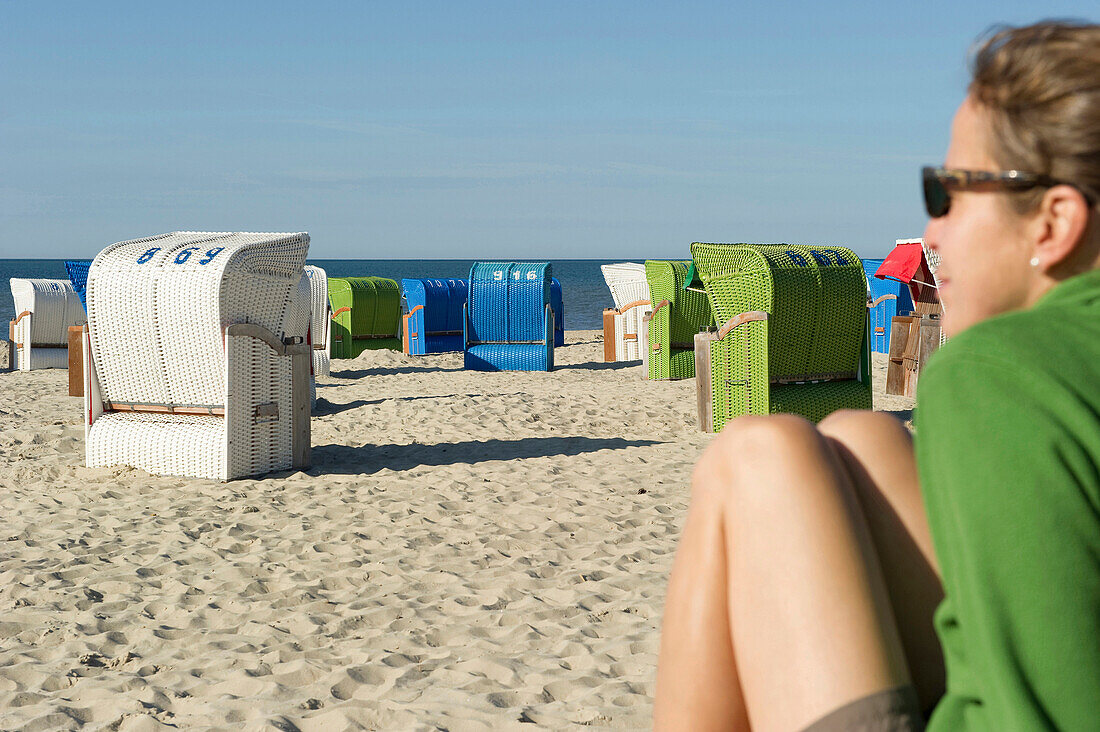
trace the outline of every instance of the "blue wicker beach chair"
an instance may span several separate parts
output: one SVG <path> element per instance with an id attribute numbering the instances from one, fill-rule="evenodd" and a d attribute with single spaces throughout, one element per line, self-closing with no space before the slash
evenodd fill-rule
<path id="1" fill-rule="evenodd" d="M 409 278 L 401 280 L 402 298 L 402 313 L 403 351 L 410 356 L 463 350 L 462 312 L 467 299 L 469 281 L 464 279 L 418 279 Z M 565 332 L 562 287 L 557 278 L 551 278 L 551 306 L 554 313 L 554 347 L 563 346 Z"/>
<path id="2" fill-rule="evenodd" d="M 554 341 L 554 314 L 551 304 L 551 267 L 548 263 L 478 262 L 471 267 L 469 292 L 464 319 L 464 365 L 466 369 L 487 371 L 506 370 L 549 371 L 553 369 Z"/>
<path id="3" fill-rule="evenodd" d="M 408 279 L 401 279 L 402 301 L 402 349 L 406 354 L 419 355 L 463 350 L 463 309 L 467 299 L 468 281 L 463 279 Z"/>
<path id="4" fill-rule="evenodd" d="M 912 299 L 907 286 L 895 280 L 875 279 L 875 273 L 883 263 L 884 259 L 862 259 L 863 267 L 869 287 L 868 300 L 870 323 L 871 351 L 879 353 L 889 353 L 891 326 L 893 316 L 905 314 L 914 310 Z"/>
<path id="5" fill-rule="evenodd" d="M 91 265 L 91 260 L 67 260 L 65 264 L 68 274 L 69 279 L 80 300 L 86 311 L 86 285 L 89 269 Z"/>

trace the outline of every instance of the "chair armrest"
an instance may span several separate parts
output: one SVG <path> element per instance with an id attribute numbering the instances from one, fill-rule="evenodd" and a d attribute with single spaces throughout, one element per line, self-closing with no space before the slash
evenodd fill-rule
<path id="1" fill-rule="evenodd" d="M 664 307 L 670 305 L 670 302 L 667 300 L 662 300 L 652 311 L 648 313 L 643 317 L 643 321 L 647 323 L 652 320 L 655 315 Z"/>
<path id="2" fill-rule="evenodd" d="M 615 311 L 618 314 L 625 314 L 629 310 L 639 306 L 651 305 L 651 300 L 637 300 L 626 304 Z"/>
<path id="3" fill-rule="evenodd" d="M 877 306 L 884 301 L 892 299 L 896 300 L 897 296 L 893 294 L 886 294 L 868 303 L 868 307 L 872 308 Z"/>
<path id="4" fill-rule="evenodd" d="M 768 320 L 768 313 L 761 311 L 749 311 L 734 316 L 727 321 L 717 332 L 717 340 L 722 340 L 737 327 L 745 323 L 751 322 L 764 321 Z"/>
<path id="5" fill-rule="evenodd" d="M 287 343 L 279 339 L 275 334 L 259 325 L 250 323 L 236 323 L 228 326 L 226 330 L 226 336 L 244 336 L 254 338 L 265 342 L 277 355 L 282 356 L 309 355 L 311 349 L 309 344 L 301 342 L 296 337 L 293 342 Z"/>
<path id="6" fill-rule="evenodd" d="M 256 324 L 248 323 L 233 323 L 226 328 L 226 337 L 247 337 L 264 342 L 278 357 L 291 357 L 291 406 L 292 464 L 295 469 L 308 469 L 311 463 L 310 412 L 309 379 L 312 366 L 311 345 L 298 337 L 281 340 L 271 331 Z M 227 368 L 231 368 L 231 356 L 227 361 Z M 228 415 L 229 404 L 227 399 L 226 410 Z M 258 410 L 265 405 L 257 405 Z"/>

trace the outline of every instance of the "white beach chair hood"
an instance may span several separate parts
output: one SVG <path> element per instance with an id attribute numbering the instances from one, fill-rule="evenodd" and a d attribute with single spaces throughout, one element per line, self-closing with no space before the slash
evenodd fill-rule
<path id="1" fill-rule="evenodd" d="M 310 240 L 307 234 L 179 232 L 113 244 L 98 254 L 90 267 L 87 285 L 88 326 L 85 343 L 87 465 L 91 467 L 126 463 L 154 473 L 228 479 L 298 466 L 308 462 L 309 347 L 304 343 L 310 315 L 309 285 L 302 268 Z M 304 398 L 304 423 L 300 412 Z"/>

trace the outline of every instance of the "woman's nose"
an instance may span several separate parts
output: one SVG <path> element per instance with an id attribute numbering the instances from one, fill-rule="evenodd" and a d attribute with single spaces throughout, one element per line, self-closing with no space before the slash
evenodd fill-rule
<path id="1" fill-rule="evenodd" d="M 924 231 L 923 235 L 925 246 L 933 251 L 938 250 L 938 245 L 940 233 L 943 225 L 943 217 L 938 218 L 929 218 L 928 222 Z"/>

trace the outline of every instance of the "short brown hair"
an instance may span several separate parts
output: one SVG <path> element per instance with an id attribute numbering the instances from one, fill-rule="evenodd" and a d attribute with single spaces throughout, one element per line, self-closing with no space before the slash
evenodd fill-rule
<path id="1" fill-rule="evenodd" d="M 993 144 L 989 154 L 1003 167 L 1041 174 L 1075 185 L 1095 207 L 1100 201 L 1100 24 L 1046 21 L 1023 27 L 999 27 L 991 30 L 972 58 L 972 80 L 968 89 L 972 98 L 989 113 Z M 1030 190 L 1013 199 L 1019 210 L 1028 210 L 1038 204 L 1043 192 Z"/>

